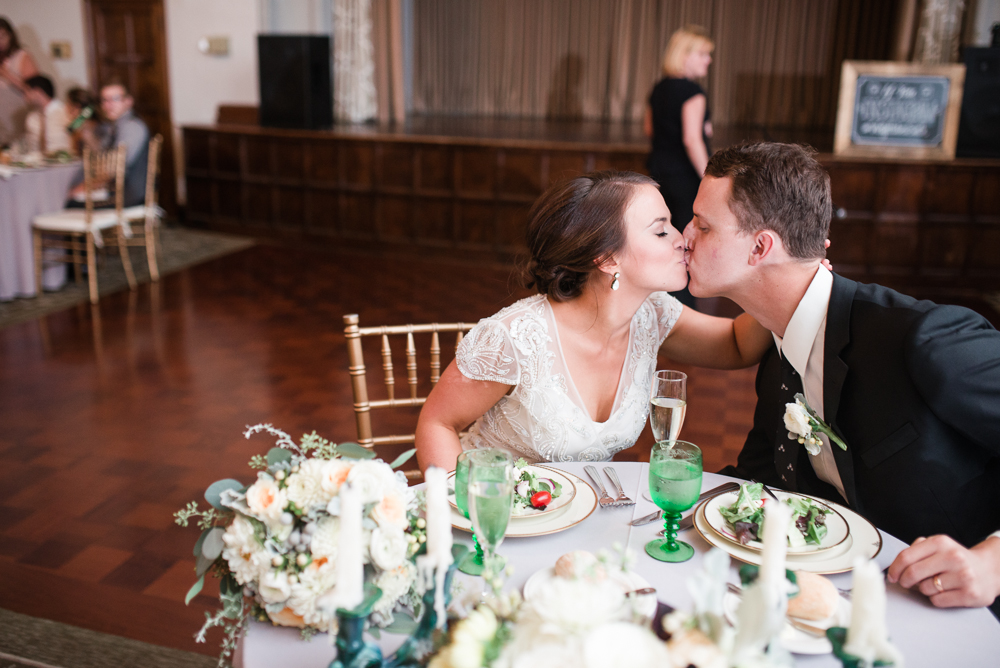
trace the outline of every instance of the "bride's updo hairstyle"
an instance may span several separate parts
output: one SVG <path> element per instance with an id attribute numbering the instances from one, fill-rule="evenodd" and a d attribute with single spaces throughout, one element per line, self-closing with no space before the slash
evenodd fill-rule
<path id="1" fill-rule="evenodd" d="M 658 186 L 652 178 L 632 172 L 600 171 L 557 183 L 544 192 L 531 208 L 526 229 L 526 241 L 530 256 L 523 270 L 524 284 L 560 303 L 580 296 L 587 281 L 599 264 L 624 248 L 626 241 L 625 213 L 638 187 L 645 185 Z"/>

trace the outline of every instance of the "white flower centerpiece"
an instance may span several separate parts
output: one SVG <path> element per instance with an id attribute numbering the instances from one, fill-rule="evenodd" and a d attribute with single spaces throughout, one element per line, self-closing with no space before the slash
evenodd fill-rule
<path id="1" fill-rule="evenodd" d="M 786 404 L 786 410 L 783 418 L 785 427 L 788 431 L 788 438 L 802 444 L 810 455 L 818 455 L 821 449 L 821 439 L 813 433 L 815 432 L 827 435 L 831 442 L 836 444 L 843 450 L 847 450 L 846 443 L 838 436 L 834 432 L 830 426 L 820 418 L 816 412 L 808 404 L 805 398 L 801 393 L 796 393 L 795 402 Z"/>
<path id="2" fill-rule="evenodd" d="M 187 595 L 187 603 L 200 592 L 208 571 L 220 578 L 221 611 L 208 619 L 196 638 L 203 643 L 207 629 L 222 626 L 225 635 L 219 665 L 227 665 L 250 617 L 278 625 L 300 627 L 306 639 L 318 631 L 336 634 L 338 621 L 334 609 L 325 603 L 338 581 L 337 564 L 340 524 L 340 492 L 347 484 L 363 503 L 362 541 L 365 581 L 382 590 L 367 621 L 374 627 L 409 633 L 420 613 L 422 591 L 413 560 L 426 541 L 426 519 L 419 514 L 419 500 L 402 473 L 393 471 L 413 454 L 410 450 L 390 465 L 374 458 L 374 452 L 352 443 L 337 445 L 314 434 L 305 435 L 297 445 L 289 435 L 267 424 L 247 428 L 246 437 L 265 431 L 278 439 L 266 456 L 254 456 L 249 465 L 258 471 L 256 481 L 248 485 L 232 479 L 217 481 L 204 494 L 211 507 L 202 512 L 195 501 L 176 514 L 176 522 L 185 527 L 194 516 L 203 531 L 194 548 L 198 580 Z"/>

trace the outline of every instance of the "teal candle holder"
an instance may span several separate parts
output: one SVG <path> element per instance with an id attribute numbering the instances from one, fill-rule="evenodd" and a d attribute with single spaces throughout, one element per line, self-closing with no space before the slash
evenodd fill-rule
<path id="1" fill-rule="evenodd" d="M 336 641 L 337 657 L 329 664 L 329 668 L 417 668 L 433 647 L 433 633 L 439 622 L 434 604 L 435 590 L 432 586 L 422 596 L 423 609 L 416 629 L 391 657 L 384 658 L 378 646 L 364 639 L 363 634 L 366 620 L 382 593 L 379 587 L 366 583 L 364 601 L 353 610 L 337 609 L 339 627 Z M 457 565 L 468 552 L 468 548 L 463 545 L 452 545 L 453 562 L 446 572 L 444 585 L 445 607 L 451 603 L 450 591 L 454 573 Z"/>
<path id="2" fill-rule="evenodd" d="M 832 627 L 826 630 L 826 635 L 831 643 L 833 649 L 833 653 L 841 662 L 844 668 L 867 668 L 868 664 L 861 658 L 848 653 L 844 651 L 844 646 L 847 636 L 847 629 L 842 627 Z M 872 666 L 877 667 L 894 665 L 892 663 L 888 663 L 881 660 L 875 660 Z"/>

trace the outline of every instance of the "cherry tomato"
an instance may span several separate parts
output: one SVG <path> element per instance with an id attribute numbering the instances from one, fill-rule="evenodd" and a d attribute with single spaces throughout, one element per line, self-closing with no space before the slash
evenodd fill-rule
<path id="1" fill-rule="evenodd" d="M 542 490 L 544 491 L 539 491 L 532 495 L 530 499 L 531 504 L 534 508 L 543 509 L 551 502 L 552 498 L 550 492 Z"/>

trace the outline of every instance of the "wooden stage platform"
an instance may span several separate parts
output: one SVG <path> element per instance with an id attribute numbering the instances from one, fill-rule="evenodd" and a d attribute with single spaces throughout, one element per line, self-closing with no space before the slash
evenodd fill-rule
<path id="1" fill-rule="evenodd" d="M 234 124 L 184 127 L 184 145 L 187 196 L 186 219 L 188 224 L 311 244 L 329 242 L 361 248 L 507 260 L 523 249 L 522 230 L 530 204 L 553 182 L 578 173 L 609 168 L 644 172 L 649 145 L 638 124 L 448 117 L 414 118 L 399 126 L 351 125 L 320 131 L 289 130 Z M 850 277 L 898 286 L 940 287 L 945 290 L 1000 289 L 1000 160 L 906 161 L 895 159 L 842 159 L 828 153 L 833 132 L 791 133 L 759 128 L 720 128 L 713 146 L 720 147 L 748 138 L 809 143 L 821 150 L 820 161 L 830 170 L 836 214 L 832 225 L 830 258 L 838 270 Z"/>

